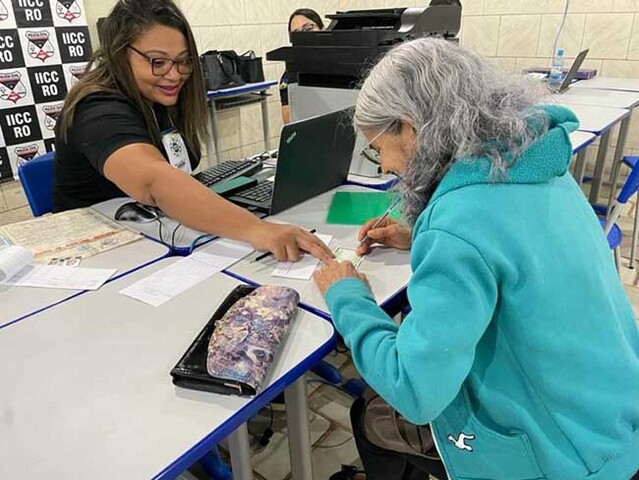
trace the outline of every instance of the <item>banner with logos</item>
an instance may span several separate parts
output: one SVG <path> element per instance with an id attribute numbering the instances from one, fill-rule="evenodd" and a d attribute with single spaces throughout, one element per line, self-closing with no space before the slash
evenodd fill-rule
<path id="1" fill-rule="evenodd" d="M 0 183 L 17 178 L 17 166 L 54 148 L 54 130 L 66 94 L 83 73 L 92 53 L 83 0 L 0 0 Z"/>

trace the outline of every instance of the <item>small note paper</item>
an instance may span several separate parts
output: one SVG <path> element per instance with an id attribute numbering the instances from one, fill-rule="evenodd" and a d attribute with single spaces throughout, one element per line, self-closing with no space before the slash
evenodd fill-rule
<path id="1" fill-rule="evenodd" d="M 341 247 L 337 247 L 334 251 L 335 256 L 337 261 L 349 261 L 357 268 L 363 259 L 363 258 L 357 255 L 355 250 Z"/>
<path id="2" fill-rule="evenodd" d="M 279 262 L 278 264 L 271 274 L 271 276 L 278 277 L 301 280 L 309 280 L 319 263 L 319 260 L 309 254 L 305 254 L 298 262 Z M 315 234 L 318 238 L 328 245 L 332 240 L 333 236 L 329 235 Z"/>

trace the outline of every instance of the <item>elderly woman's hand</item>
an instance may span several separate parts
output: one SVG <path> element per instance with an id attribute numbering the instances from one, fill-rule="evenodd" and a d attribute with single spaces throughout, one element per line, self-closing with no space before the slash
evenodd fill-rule
<path id="1" fill-rule="evenodd" d="M 410 249 L 411 243 L 411 230 L 409 226 L 396 220 L 387 217 L 376 228 L 372 228 L 378 220 L 375 217 L 364 224 L 358 233 L 358 240 L 361 241 L 366 238 L 365 242 L 357 248 L 357 255 L 362 256 L 371 252 L 373 244 L 377 243 L 402 250 L 406 250 Z"/>
<path id="2" fill-rule="evenodd" d="M 339 262 L 335 260 L 332 260 L 325 263 L 323 267 L 315 271 L 313 275 L 314 280 L 323 296 L 324 296 L 329 287 L 339 280 L 346 278 L 357 278 L 365 282 L 370 289 L 370 286 L 365 275 L 357 271 L 354 266 L 350 261 L 345 261 Z"/>

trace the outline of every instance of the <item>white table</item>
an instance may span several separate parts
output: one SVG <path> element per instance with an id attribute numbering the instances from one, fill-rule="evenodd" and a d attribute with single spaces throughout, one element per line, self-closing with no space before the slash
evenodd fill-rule
<path id="1" fill-rule="evenodd" d="M 610 180 L 613 186 L 610 192 L 608 207 L 612 204 L 616 191 L 616 187 L 619 175 L 621 160 L 625 152 L 625 147 L 629 130 L 630 124 L 634 110 L 639 104 L 639 90 L 635 92 L 629 91 L 620 91 L 592 88 L 572 89 L 561 96 L 562 101 L 571 105 L 589 105 L 628 109 L 631 113 L 621 121 L 617 143 L 615 150 L 613 167 L 611 171 Z"/>
<path id="2" fill-rule="evenodd" d="M 573 155 L 577 155 L 587 148 L 591 144 L 595 141 L 596 137 L 597 138 L 595 134 L 588 132 L 576 131 L 572 131 L 569 136 L 572 146 L 572 151 Z"/>
<path id="3" fill-rule="evenodd" d="M 209 91 L 207 93 L 211 126 L 211 133 L 215 148 L 215 154 L 218 164 L 221 160 L 220 155 L 221 151 L 221 147 L 218 130 L 217 111 L 215 100 L 243 95 L 252 94 L 258 95 L 261 107 L 263 129 L 265 150 L 270 150 L 270 132 L 266 91 L 273 86 L 277 84 L 277 81 L 263 81 L 265 82 L 251 83 L 238 87 Z M 211 151 L 212 147 L 209 143 L 207 147 L 208 151 L 208 158 L 212 158 Z"/>
<path id="4" fill-rule="evenodd" d="M 112 220 L 142 234 L 152 240 L 160 243 L 169 248 L 172 254 L 184 256 L 190 254 L 190 247 L 195 241 L 199 245 L 209 242 L 215 237 L 209 235 L 204 232 L 198 231 L 182 225 L 178 222 L 169 217 L 163 216 L 158 220 L 162 222 L 161 235 L 160 237 L 160 226 L 158 221 L 146 222 L 124 221 L 119 221 L 115 220 L 115 213 L 121 205 L 134 201 L 134 200 L 128 197 L 122 197 L 109 200 L 94 205 L 90 207 Z"/>
<path id="5" fill-rule="evenodd" d="M 25 287 L 9 287 L 0 285 L 0 329 L 36 312 L 50 307 L 85 292 L 80 290 L 49 289 Z M 167 256 L 170 251 L 164 246 L 145 237 L 135 242 L 84 259 L 81 266 L 96 268 L 114 268 L 118 270 L 110 282 L 134 270 L 157 261 Z"/>
<path id="6" fill-rule="evenodd" d="M 358 244 L 356 236 L 360 226 L 326 224 L 326 217 L 335 191 L 361 191 L 370 192 L 375 190 L 364 187 L 352 185 L 344 185 L 309 200 L 274 216 L 269 217 L 265 220 L 295 224 L 308 229 L 316 229 L 317 233 L 333 235 L 332 248 L 339 246 L 354 249 Z M 384 308 L 392 304 L 404 291 L 411 273 L 409 258 L 409 252 L 380 247 L 374 249 L 372 253 L 366 256 L 358 268 L 362 272 L 366 274 L 378 303 Z M 323 297 L 312 280 L 296 280 L 270 276 L 277 262 L 272 256 L 256 262 L 251 262 L 259 253 L 253 253 L 225 271 L 250 283 L 259 285 L 273 283 L 286 285 L 296 289 L 301 294 L 301 303 L 319 315 L 330 318 L 330 314 Z M 206 251 L 206 246 L 201 251 Z"/>
<path id="7" fill-rule="evenodd" d="M 0 376 L 3 380 L 0 399 L 0 478 L 25 480 L 45 478 L 54 479 L 86 478 L 94 480 L 129 479 L 172 479 L 228 435 L 235 479 L 252 479 L 245 422 L 285 387 L 293 478 L 310 479 L 310 451 L 304 378 L 299 377 L 333 348 L 335 333 L 330 323 L 301 309 L 269 377 L 269 386 L 256 397 L 242 398 L 181 389 L 172 384 L 169 373 L 223 299 L 239 282 L 221 272 L 157 309 L 117 293 L 122 288 L 178 260 L 174 258 L 162 261 L 28 319 L 0 332 Z"/>
<path id="8" fill-rule="evenodd" d="M 627 78 L 603 77 L 594 77 L 594 78 L 577 82 L 572 85 L 571 88 L 580 89 L 592 89 L 619 90 L 624 91 L 639 92 L 639 79 Z"/>
<path id="9" fill-rule="evenodd" d="M 578 118 L 580 122 L 579 130 L 592 133 L 598 136 L 601 136 L 590 195 L 589 199 L 591 203 L 596 203 L 603 180 L 603 173 L 605 165 L 605 161 L 612 128 L 618 123 L 629 117 L 630 111 L 625 109 L 563 103 L 563 106 L 573 111 Z M 578 159 L 575 171 L 578 180 L 583 178 L 583 172 L 585 167 L 584 156 Z M 620 138 L 627 133 L 628 122 L 620 132 Z"/>

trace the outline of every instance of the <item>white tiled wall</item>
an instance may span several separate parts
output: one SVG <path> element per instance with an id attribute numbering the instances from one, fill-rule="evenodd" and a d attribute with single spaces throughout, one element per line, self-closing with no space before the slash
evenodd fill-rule
<path id="1" fill-rule="evenodd" d="M 425 6 L 430 0 L 355 0 L 177 0 L 192 26 L 200 51 L 211 49 L 234 49 L 240 53 L 250 49 L 262 56 L 268 51 L 288 43 L 286 24 L 290 12 L 301 7 L 313 8 L 323 15 L 341 10 L 412 6 Z M 555 36 L 566 0 L 462 0 L 463 8 L 461 42 L 489 57 L 504 69 L 515 71 L 527 66 L 549 64 Z M 561 42 L 570 61 L 582 48 L 591 48 L 584 66 L 598 69 L 601 75 L 639 78 L 639 0 L 570 0 L 570 8 Z M 220 128 L 223 158 L 234 158 L 258 152 L 263 149 L 260 108 L 256 105 L 221 112 Z M 17 184 L 0 185 L 0 224 L 15 220 L 29 210 Z M 85 7 L 94 42 L 98 43 L 94 24 L 98 18 L 107 15 L 116 0 L 85 0 Z M 272 142 L 276 146 L 281 125 L 277 90 L 273 88 L 269 106 Z M 639 153 L 639 114 L 633 120 L 628 143 L 629 153 Z M 264 58 L 266 79 L 278 80 L 283 70 L 283 64 L 267 62 Z"/>

